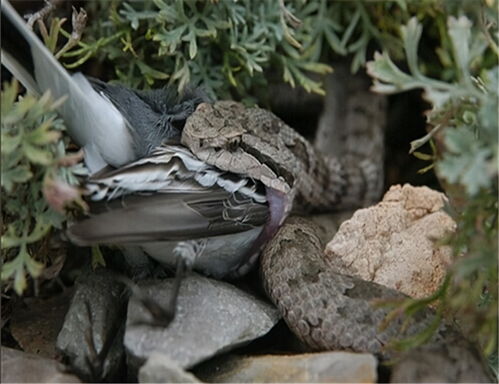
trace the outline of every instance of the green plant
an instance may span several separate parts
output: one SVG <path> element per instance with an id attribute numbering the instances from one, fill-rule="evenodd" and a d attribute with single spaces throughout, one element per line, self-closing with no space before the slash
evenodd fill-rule
<path id="1" fill-rule="evenodd" d="M 437 305 L 437 315 L 453 314 L 471 337 L 479 340 L 488 356 L 497 353 L 497 317 L 498 303 L 497 290 L 498 278 L 497 273 L 498 147 L 498 85 L 497 14 L 492 10 L 497 8 L 497 1 L 479 2 L 480 7 L 468 16 L 448 17 L 446 28 L 440 30 L 442 44 L 437 51 L 446 74 L 443 80 L 429 77 L 421 70 L 418 49 L 423 30 L 416 18 L 412 19 L 400 30 L 409 72 L 402 71 L 391 59 L 387 52 L 377 53 L 374 58 L 367 66 L 368 72 L 374 79 L 373 90 L 383 93 L 395 93 L 418 88 L 424 89 L 424 97 L 431 103 L 431 110 L 427 115 L 429 133 L 424 137 L 412 143 L 411 151 L 421 158 L 433 161 L 437 174 L 450 198 L 454 209 L 451 213 L 459 226 L 447 242 L 454 248 L 455 260 L 441 289 L 432 297 L 421 300 L 407 300 L 396 311 L 402 310 L 410 314 L 430 303 Z M 403 342 L 399 346 L 406 346 L 424 342 L 432 334 L 431 330 L 421 337 Z M 415 152 L 427 143 L 431 144 L 431 154 Z M 460 12 L 467 5 L 463 2 Z"/>
<path id="2" fill-rule="evenodd" d="M 26 270 L 32 278 L 39 276 L 48 258 L 47 254 L 39 251 L 46 245 L 45 241 L 52 228 L 60 228 L 64 220 L 64 215 L 49 207 L 44 195 L 48 186 L 61 181 L 76 185 L 75 173 L 82 173 L 78 166 L 62 166 L 70 160 L 65 154 L 65 144 L 60 138 L 65 127 L 54 111 L 63 100 L 53 101 L 48 92 L 38 99 L 30 94 L 18 99 L 19 93 L 17 82 L 4 84 L 1 99 L 1 184 L 2 190 L 1 199 L 3 224 L 2 229 L 1 244 L 3 265 L 1 275 L 2 281 L 13 279 L 13 287 L 18 294 L 22 293 L 26 286 Z M 78 193 L 75 189 L 73 198 L 78 199 Z"/>
<path id="3" fill-rule="evenodd" d="M 405 0 L 389 2 L 319 0 L 315 1 L 294 0 L 290 1 L 279 0 L 241 1 L 162 0 L 131 2 L 106 0 L 86 4 L 89 11 L 100 22 L 90 22 L 85 41 L 75 50 L 64 56 L 75 61 L 70 66 L 80 65 L 92 56 L 110 62 L 114 72 L 107 75 L 122 83 L 141 88 L 170 84 L 182 89 L 189 84 L 202 86 L 211 97 L 228 98 L 241 98 L 250 101 L 266 102 L 264 88 L 270 81 L 284 81 L 293 86 L 300 86 L 309 92 L 324 93 L 320 76 L 331 71 L 329 56 L 353 55 L 352 68 L 355 71 L 365 64 L 370 44 L 374 41 L 390 47 L 390 53 L 401 57 L 402 47 L 396 35 L 396 26 L 405 21 L 413 10 L 432 9 L 434 1 L 425 1 L 419 6 Z"/>

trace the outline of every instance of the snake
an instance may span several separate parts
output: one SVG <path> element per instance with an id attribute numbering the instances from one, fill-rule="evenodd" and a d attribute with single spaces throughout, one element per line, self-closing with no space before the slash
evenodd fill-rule
<path id="1" fill-rule="evenodd" d="M 265 186 L 271 216 L 281 215 L 272 221 L 279 223 L 278 227 L 271 230 L 259 258 L 261 278 L 265 292 L 278 309 L 289 328 L 310 351 L 340 350 L 374 354 L 384 361 L 401 357 L 395 346 L 397 340 L 408 340 L 428 335 L 424 348 L 448 349 L 464 339 L 457 328 L 447 322 L 440 322 L 431 308 L 424 308 L 411 316 L 393 316 L 392 307 L 381 304 L 402 302 L 409 297 L 396 290 L 355 276 L 349 276 L 336 271 L 330 260 L 324 257 L 322 228 L 306 217 L 309 213 L 345 210 L 369 205 L 377 200 L 382 189 L 383 170 L 380 164 L 372 161 L 372 153 L 359 154 L 360 150 L 354 147 L 356 154 L 326 155 L 270 111 L 257 107 L 249 108 L 235 101 L 220 101 L 212 104 L 202 103 L 187 120 L 182 133 L 181 142 L 199 159 L 222 170 L 242 175 Z M 474 372 L 482 372 L 483 365 L 477 354 L 465 359 Z M 459 353 L 468 356 L 473 347 L 467 343 Z M 366 151 L 377 149 L 376 141 L 383 137 L 372 138 L 372 146 L 366 145 Z"/>
<path id="2" fill-rule="evenodd" d="M 307 140 L 270 111 L 258 107 L 248 108 L 236 101 L 220 101 L 212 104 L 202 103 L 187 120 L 180 141 L 201 160 L 222 170 L 244 175 L 262 183 L 267 190 L 267 194 L 281 197 L 278 205 L 269 198 L 270 212 L 274 209 L 273 205 L 284 206 L 279 212 L 279 227 L 267 242 L 260 256 L 260 272 L 266 293 L 280 311 L 285 321 L 296 336 L 312 350 L 347 350 L 373 353 L 387 357 L 385 347 L 402 329 L 401 321 L 393 321 L 383 330 L 379 330 L 389 311 L 382 307 L 373 307 L 372 299 L 404 299 L 404 295 L 389 288 L 353 277 L 336 273 L 322 256 L 323 245 L 316 225 L 300 216 L 315 212 L 336 211 L 369 204 L 377 198 L 380 186 L 381 170 L 367 161 L 357 163 L 344 161 L 338 156 L 327 156 L 318 150 Z M 411 327 L 409 333 L 416 333 L 429 323 L 431 316 L 427 314 Z"/>

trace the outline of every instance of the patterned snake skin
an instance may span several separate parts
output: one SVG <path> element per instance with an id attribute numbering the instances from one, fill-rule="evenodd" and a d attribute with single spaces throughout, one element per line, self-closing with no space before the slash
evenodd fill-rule
<path id="1" fill-rule="evenodd" d="M 214 104 L 201 104 L 195 112 L 187 121 L 182 136 L 182 142 L 200 159 L 223 170 L 245 175 L 260 181 L 267 187 L 286 194 L 295 211 L 327 211 L 350 208 L 354 205 L 362 205 L 375 199 L 378 195 L 381 175 L 375 167 L 367 163 L 347 165 L 338 158 L 324 156 L 305 139 L 272 113 L 261 108 L 246 108 L 242 104 L 231 101 L 221 101 Z"/>
<path id="2" fill-rule="evenodd" d="M 287 199 L 288 208 L 283 213 L 336 210 L 366 205 L 377 200 L 382 189 L 382 150 L 383 140 L 382 121 L 378 121 L 375 110 L 382 104 L 366 96 L 366 92 L 360 91 L 362 103 L 344 109 L 349 110 L 338 123 L 345 125 L 343 148 L 338 157 L 324 156 L 317 147 L 326 153 L 331 153 L 324 141 L 313 146 L 269 111 L 257 108 L 247 108 L 235 102 L 219 102 L 212 105 L 202 104 L 188 120 L 183 133 L 182 141 L 200 159 L 221 169 L 242 174 L 265 185 L 267 189 L 281 191 Z M 381 285 L 337 273 L 325 260 L 320 235 L 321 229 L 309 220 L 290 216 L 267 243 L 260 256 L 260 271 L 264 287 L 269 297 L 279 309 L 290 329 L 312 350 L 347 350 L 372 353 L 386 360 L 396 356 L 393 349 L 387 347 L 395 339 L 418 335 L 435 322 L 435 314 L 427 308 L 407 319 L 402 316 L 385 323 L 388 307 L 373 305 L 375 300 L 389 300 L 406 298 L 401 293 Z M 463 336 L 453 328 L 441 323 L 426 347 L 450 351 Z M 480 372 L 484 369 L 478 355 L 470 354 L 470 347 L 467 343 L 459 352 L 472 372 Z"/>
<path id="3" fill-rule="evenodd" d="M 223 170 L 246 175 L 263 183 L 268 189 L 280 191 L 286 196 L 288 206 L 284 213 L 297 212 L 329 211 L 361 206 L 376 199 L 379 195 L 381 172 L 367 162 L 347 163 L 336 157 L 325 157 L 304 138 L 269 111 L 258 108 L 246 108 L 241 104 L 230 101 L 222 101 L 211 105 L 202 103 L 188 120 L 183 132 L 182 141 L 198 158 Z M 400 324 L 395 322 L 382 333 L 377 329 L 386 315 L 386 310 L 372 308 L 370 301 L 374 297 L 394 298 L 402 295 L 387 288 L 333 272 L 321 257 L 322 249 L 317 233 L 318 229 L 305 220 L 291 217 L 281 228 L 267 245 L 261 257 L 261 272 L 266 292 L 279 309 L 290 328 L 302 341 L 314 350 L 335 349 L 347 349 L 357 351 L 366 351 L 381 354 L 388 339 L 397 334 Z"/>

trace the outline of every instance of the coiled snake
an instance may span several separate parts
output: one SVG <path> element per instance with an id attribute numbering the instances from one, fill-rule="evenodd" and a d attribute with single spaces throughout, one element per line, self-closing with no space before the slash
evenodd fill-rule
<path id="1" fill-rule="evenodd" d="M 182 141 L 199 159 L 226 171 L 245 175 L 261 182 L 266 188 L 270 208 L 282 215 L 277 220 L 281 225 L 262 252 L 260 267 L 265 289 L 271 300 L 277 305 L 290 328 L 302 341 L 315 350 L 344 349 L 382 354 L 384 345 L 399 332 L 400 322 L 394 322 L 383 331 L 378 329 L 387 314 L 387 309 L 372 307 L 371 300 L 375 298 L 399 298 L 404 296 L 391 289 L 369 282 L 335 273 L 321 256 L 323 248 L 318 235 L 319 229 L 307 220 L 294 217 L 284 221 L 289 214 L 350 208 L 355 205 L 361 206 L 376 199 L 379 192 L 381 175 L 375 164 L 365 161 L 358 164 L 343 162 L 338 157 L 325 157 L 300 135 L 269 111 L 258 108 L 247 108 L 237 102 L 222 101 L 214 104 L 201 104 L 193 115 L 188 119 L 183 132 Z M 419 325 L 410 330 L 414 333 L 428 322 L 420 320 Z M 283 205 L 285 209 L 273 209 Z"/>

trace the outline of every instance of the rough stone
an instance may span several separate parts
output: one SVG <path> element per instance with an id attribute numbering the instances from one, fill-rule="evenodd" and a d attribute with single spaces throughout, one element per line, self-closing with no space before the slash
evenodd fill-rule
<path id="1" fill-rule="evenodd" d="M 200 381 L 192 374 L 181 368 L 166 355 L 158 353 L 153 353 L 148 359 L 144 365 L 140 368 L 138 376 L 140 383 L 199 383 Z"/>
<path id="2" fill-rule="evenodd" d="M 332 383 L 345 383 L 349 382 L 362 383 L 374 383 L 377 379 L 377 360 L 372 354 L 360 354 L 345 352 L 324 352 L 318 353 L 291 355 L 269 355 L 248 357 L 234 356 L 219 359 L 212 364 L 206 363 L 201 370 L 196 371 L 197 376 L 206 382 L 238 382 L 242 383 L 263 382 L 290 382 L 313 383 L 325 382 Z"/>
<path id="3" fill-rule="evenodd" d="M 451 260 L 451 248 L 438 243 L 455 230 L 456 224 L 443 208 L 447 201 L 445 195 L 425 187 L 414 187 L 407 184 L 392 186 L 381 202 L 374 206 L 356 211 L 352 218 L 343 223 L 337 233 L 327 246 L 325 251 L 326 259 L 335 271 L 384 285 L 416 298 L 426 297 L 438 288 L 444 277 Z"/>
<path id="4" fill-rule="evenodd" d="M 174 319 L 167 328 L 147 325 L 150 314 L 145 312 L 142 306 L 137 300 L 132 298 L 128 307 L 127 323 L 124 342 L 128 353 L 128 363 L 137 368 L 150 356 L 155 352 L 162 353 L 183 368 L 189 368 L 214 355 L 237 347 L 266 334 L 278 321 L 280 317 L 276 308 L 269 304 L 248 294 L 229 284 L 211 279 L 192 273 L 182 281 L 177 304 L 177 312 Z M 173 284 L 173 278 L 160 281 L 146 281 L 139 283 L 143 293 L 155 299 L 159 305 L 166 307 Z"/>
<path id="5" fill-rule="evenodd" d="M 58 368 L 59 364 L 57 361 L 40 357 L 36 355 L 27 353 L 6 347 L 2 347 L 1 354 L 1 383 L 80 383 L 81 381 L 75 376 L 71 374 L 61 372 Z"/>
<path id="6" fill-rule="evenodd" d="M 57 347 L 66 359 L 71 367 L 78 375 L 86 380 L 99 381 L 123 380 L 124 349 L 122 341 L 124 329 L 127 297 L 124 286 L 111 276 L 112 272 L 107 270 L 102 270 L 81 276 L 77 281 L 75 293 L 73 297 L 62 328 L 57 339 Z M 93 340 L 94 348 L 91 346 Z"/>

